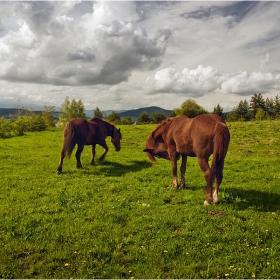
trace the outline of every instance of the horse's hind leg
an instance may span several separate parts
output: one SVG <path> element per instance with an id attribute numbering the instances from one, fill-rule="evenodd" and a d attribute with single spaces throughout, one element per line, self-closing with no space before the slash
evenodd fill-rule
<path id="1" fill-rule="evenodd" d="M 61 152 L 60 158 L 59 165 L 57 169 L 57 173 L 59 176 L 62 172 L 62 169 L 63 161 L 66 155 L 65 150 L 64 152 L 64 147 Z"/>
<path id="2" fill-rule="evenodd" d="M 82 168 L 81 159 L 80 161 L 81 154 L 84 148 L 84 145 L 82 144 L 78 144 L 78 147 L 75 155 L 76 157 L 76 167 L 78 168 Z"/>
<path id="3" fill-rule="evenodd" d="M 205 189 L 206 193 L 206 200 L 204 201 L 204 205 L 208 205 L 212 203 L 213 202 L 212 189 L 213 179 L 211 170 L 208 163 L 208 159 L 202 158 L 198 158 L 198 162 L 201 169 L 204 174 L 204 177 L 206 181 L 206 185 Z"/>
<path id="4" fill-rule="evenodd" d="M 181 175 L 181 179 L 179 189 L 181 189 L 186 188 L 185 179 L 186 166 L 187 162 L 187 157 L 186 155 L 182 155 L 182 161 L 180 169 Z"/>
<path id="5" fill-rule="evenodd" d="M 96 145 L 92 145 L 92 156 L 90 164 L 93 165 L 94 165 L 94 161 L 96 152 Z"/>
<path id="6" fill-rule="evenodd" d="M 218 203 L 218 198 L 219 186 L 221 185 L 223 177 L 223 173 L 221 169 L 220 171 L 216 171 L 215 180 L 215 189 L 213 195 L 213 202 L 214 204 Z"/>

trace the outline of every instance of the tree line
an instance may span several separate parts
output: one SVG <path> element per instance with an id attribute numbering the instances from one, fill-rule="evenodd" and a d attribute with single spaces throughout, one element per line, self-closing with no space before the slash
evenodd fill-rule
<path id="1" fill-rule="evenodd" d="M 157 124 L 168 117 L 173 117 L 179 115 L 185 115 L 191 118 L 201 114 L 213 113 L 218 115 L 227 121 L 246 121 L 255 120 L 276 119 L 280 119 L 280 100 L 277 94 L 276 98 L 264 99 L 261 93 L 255 93 L 251 98 L 249 102 L 245 99 L 240 101 L 237 106 L 235 106 L 231 112 L 225 113 L 220 105 L 215 106 L 212 112 L 209 112 L 199 105 L 195 100 L 189 99 L 183 102 L 179 108 L 174 108 L 171 114 L 167 116 L 162 112 L 155 112 L 151 115 L 145 111 L 140 114 L 136 121 L 137 124 Z M 67 96 L 61 106 L 58 122 L 54 116 L 55 110 L 55 106 L 44 106 L 40 115 L 36 114 L 32 108 L 26 108 L 20 105 L 20 101 L 18 101 L 18 107 L 16 113 L 10 115 L 10 119 L 0 118 L 0 138 L 8 138 L 8 137 L 24 135 L 27 131 L 43 131 L 50 127 L 60 126 L 64 127 L 65 123 L 74 118 L 86 118 L 84 103 L 79 99 L 77 102 L 74 98 L 72 101 Z M 135 123 L 130 117 L 121 118 L 116 111 L 112 111 L 109 115 L 105 115 L 97 106 L 92 117 L 99 117 L 115 124 L 120 124 L 129 125 Z"/>
<path id="2" fill-rule="evenodd" d="M 257 94 L 255 93 L 251 98 L 249 102 L 245 99 L 240 101 L 226 117 L 227 121 L 246 121 L 255 120 L 276 119 L 280 119 L 280 100 L 278 95 L 274 98 L 268 98 L 264 99 L 261 93 Z"/>

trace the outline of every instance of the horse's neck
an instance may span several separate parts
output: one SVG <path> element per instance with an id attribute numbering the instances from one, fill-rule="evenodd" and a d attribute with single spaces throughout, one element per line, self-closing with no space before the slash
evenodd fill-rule
<path id="1" fill-rule="evenodd" d="M 109 123 L 105 122 L 104 121 L 104 126 L 108 137 L 109 136 L 114 137 L 114 126 Z"/>

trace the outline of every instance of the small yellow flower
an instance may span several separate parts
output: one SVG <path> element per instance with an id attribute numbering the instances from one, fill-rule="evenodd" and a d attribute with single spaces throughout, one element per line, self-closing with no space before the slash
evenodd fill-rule
<path id="1" fill-rule="evenodd" d="M 166 250 L 163 251 L 164 253 L 168 253 L 168 251 Z"/>
<path id="2" fill-rule="evenodd" d="M 230 274 L 226 273 L 225 276 L 225 277 L 229 277 Z"/>
<path id="3" fill-rule="evenodd" d="M 67 263 L 65 263 L 65 267 L 69 266 L 69 264 Z"/>

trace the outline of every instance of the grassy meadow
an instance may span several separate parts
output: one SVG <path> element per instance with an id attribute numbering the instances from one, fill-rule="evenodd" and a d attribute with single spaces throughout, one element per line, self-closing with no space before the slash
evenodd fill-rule
<path id="1" fill-rule="evenodd" d="M 89 165 L 91 148 L 86 146 L 82 154 L 83 169 L 76 169 L 74 153 L 70 160 L 65 160 L 62 173 L 59 177 L 56 173 L 62 141 L 62 129 L 56 129 L 43 132 L 28 133 L 24 136 L 7 139 L 0 139 L 0 156 L 1 160 L 0 179 L 0 278 L 9 278 L 153 278 L 280 278 L 280 272 L 280 163 L 280 121 L 228 123 L 231 134 L 231 141 L 225 163 L 224 176 L 219 195 L 220 201 L 218 205 L 202 206 L 205 199 L 203 190 L 205 183 L 203 176 L 195 158 L 188 158 L 186 178 L 188 188 L 183 190 L 168 189 L 172 179 L 170 162 L 160 159 L 154 164 L 149 162 L 143 150 L 147 136 L 156 125 L 120 126 L 123 136 L 121 152 L 115 152 L 108 138 L 109 151 L 103 164 L 94 166 Z M 97 157 L 103 152 L 98 146 Z"/>

